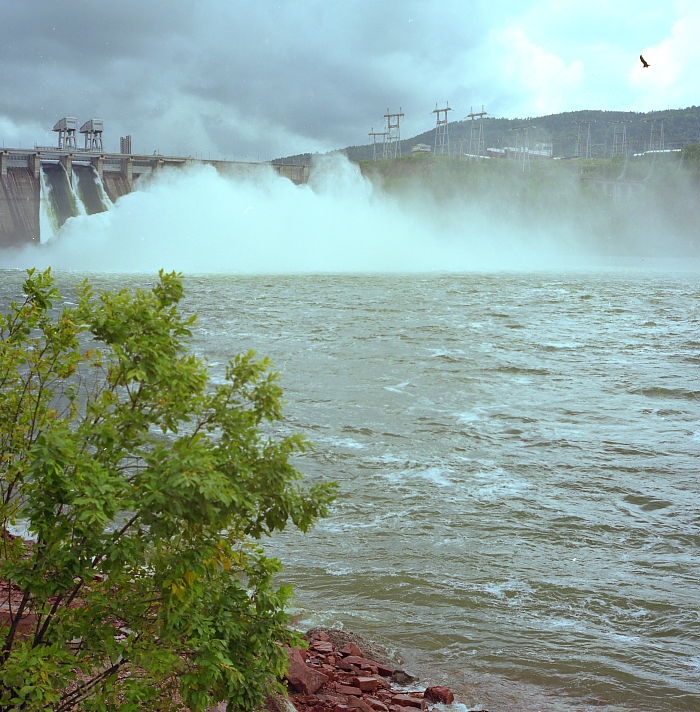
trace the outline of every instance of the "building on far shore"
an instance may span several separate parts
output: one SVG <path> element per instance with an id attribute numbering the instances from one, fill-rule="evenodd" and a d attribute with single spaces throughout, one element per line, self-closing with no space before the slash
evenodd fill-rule
<path id="1" fill-rule="evenodd" d="M 423 143 L 419 143 L 411 147 L 411 151 L 413 154 L 420 153 L 428 153 L 433 151 L 430 146 Z"/>
<path id="2" fill-rule="evenodd" d="M 553 158 L 553 153 L 551 144 L 538 144 L 536 148 L 518 147 L 488 147 L 486 150 L 486 155 L 493 158 L 521 159 L 525 156 L 534 159 L 549 159 Z"/>

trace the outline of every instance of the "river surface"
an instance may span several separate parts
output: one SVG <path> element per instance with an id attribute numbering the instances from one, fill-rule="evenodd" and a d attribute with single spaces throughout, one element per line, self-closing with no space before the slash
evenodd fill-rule
<path id="1" fill-rule="evenodd" d="M 188 277 L 185 309 L 199 312 L 193 347 L 210 360 L 215 380 L 232 354 L 251 348 L 273 359 L 287 397 L 285 432 L 306 432 L 317 448 L 297 461 L 310 480 L 331 479 L 340 483 L 341 493 L 331 515 L 306 536 L 290 530 L 267 547 L 286 563 L 285 580 L 294 584 L 300 624 L 344 626 L 401 652 L 406 666 L 427 681 L 449 684 L 468 708 L 502 711 L 690 712 L 700 709 L 700 497 L 698 479 L 700 460 L 700 277 L 696 274 L 610 272 L 594 274 L 492 274 L 381 276 Z M 0 271 L 0 302 L 17 293 L 22 274 Z M 151 277 L 94 276 L 100 286 L 148 284 Z M 68 285 L 77 279 L 64 273 L 59 281 Z"/>

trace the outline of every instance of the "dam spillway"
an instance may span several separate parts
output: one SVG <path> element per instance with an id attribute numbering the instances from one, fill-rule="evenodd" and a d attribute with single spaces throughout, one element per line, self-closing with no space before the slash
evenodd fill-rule
<path id="1" fill-rule="evenodd" d="M 83 214 L 92 214 L 105 211 L 121 197 L 137 189 L 139 180 L 165 167 L 183 167 L 200 164 L 211 165 L 223 174 L 238 174 L 270 167 L 278 174 L 298 184 L 307 182 L 309 169 L 308 165 L 290 165 L 266 163 L 251 163 L 160 155 L 114 154 L 72 148 L 68 150 L 50 147 L 31 149 L 0 149 L 0 248 L 43 242 L 48 240 L 47 229 L 58 230 L 68 218 Z M 42 219 L 42 202 L 49 219 Z"/>
<path id="2" fill-rule="evenodd" d="M 73 183 L 74 191 L 79 199 L 86 213 L 90 215 L 108 210 L 113 201 L 109 197 L 99 176 L 92 166 L 80 165 L 74 166 L 74 178 Z"/>
<path id="3" fill-rule="evenodd" d="M 9 246 L 33 243 L 38 243 L 40 238 L 40 204 L 41 188 L 39 175 L 35 175 L 28 169 L 14 168 L 8 170 L 0 176 L 0 246 Z"/>

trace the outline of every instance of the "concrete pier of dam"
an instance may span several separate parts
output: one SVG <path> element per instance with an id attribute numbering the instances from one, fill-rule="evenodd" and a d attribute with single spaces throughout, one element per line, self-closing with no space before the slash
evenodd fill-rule
<path id="1" fill-rule="evenodd" d="M 51 203 L 52 218 L 57 228 L 69 217 L 79 214 L 76 195 L 88 214 L 108 210 L 109 203 L 134 190 L 142 178 L 166 167 L 180 168 L 198 164 L 213 165 L 221 174 L 240 175 L 267 167 L 297 184 L 308 182 L 309 169 L 308 165 L 290 165 L 266 163 L 251 163 L 161 155 L 117 154 L 71 148 L 38 147 L 33 149 L 0 148 L 0 247 L 41 242 L 41 218 L 42 182 L 49 194 L 44 198 Z"/>

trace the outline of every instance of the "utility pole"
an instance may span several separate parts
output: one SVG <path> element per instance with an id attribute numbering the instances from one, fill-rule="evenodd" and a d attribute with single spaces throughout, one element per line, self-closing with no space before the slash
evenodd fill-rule
<path id="1" fill-rule="evenodd" d="M 581 158 L 587 159 L 591 159 L 592 155 L 591 138 L 591 120 L 582 120 L 577 123 L 576 155 Z M 585 136 L 582 130 L 582 127 L 585 131 Z"/>
<path id="2" fill-rule="evenodd" d="M 382 143 L 385 144 L 387 133 L 385 132 L 374 132 L 373 126 L 368 135 L 372 137 L 373 141 L 373 153 L 372 160 L 375 161 L 377 160 L 377 137 L 382 137 Z M 383 154 L 386 153 L 384 149 Z"/>
<path id="3" fill-rule="evenodd" d="M 448 125 L 449 127 L 448 113 L 451 109 L 448 102 L 445 108 L 438 108 L 436 101 L 436 108 L 432 113 L 436 114 L 437 119 L 435 136 L 434 151 L 435 154 L 444 154 L 449 155 L 449 136 Z"/>
<path id="4" fill-rule="evenodd" d="M 534 127 L 530 125 L 522 125 L 511 129 L 515 132 L 515 146 L 516 154 L 520 154 L 521 165 L 523 172 L 529 172 L 531 168 L 530 163 L 529 130 Z"/>
<path id="5" fill-rule="evenodd" d="M 665 150 L 664 127 L 664 119 L 658 119 L 659 127 L 656 127 L 657 120 L 653 119 L 647 120 L 650 125 L 650 132 L 648 148 L 649 151 L 660 150 Z"/>
<path id="6" fill-rule="evenodd" d="M 628 151 L 627 122 L 622 120 L 613 122 L 613 137 L 612 156 L 623 155 L 627 155 Z"/>
<path id="7" fill-rule="evenodd" d="M 384 158 L 394 159 L 401 156 L 400 137 L 400 121 L 404 114 L 400 106 L 399 113 L 390 113 L 388 108 L 384 117 L 387 121 L 384 148 Z"/>
<path id="8" fill-rule="evenodd" d="M 487 115 L 482 104 L 482 112 L 474 112 L 470 106 L 470 112 L 465 118 L 471 118 L 470 127 L 469 152 L 469 156 L 480 156 L 484 154 L 485 150 L 483 130 L 483 117 Z M 478 123 L 475 129 L 475 120 L 478 119 Z"/>

